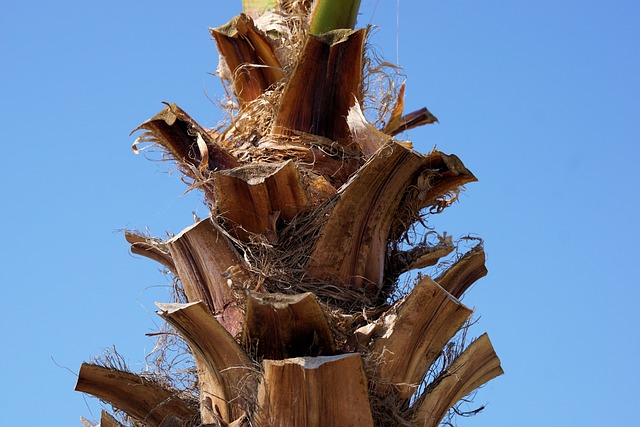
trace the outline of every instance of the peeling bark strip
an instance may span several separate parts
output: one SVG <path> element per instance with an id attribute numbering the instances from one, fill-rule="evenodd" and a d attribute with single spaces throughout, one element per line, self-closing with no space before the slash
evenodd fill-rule
<path id="1" fill-rule="evenodd" d="M 417 425 L 428 427 L 437 427 L 449 408 L 453 407 L 459 400 L 492 379 L 504 373 L 500 365 L 500 361 L 493 348 L 487 334 L 483 334 L 467 348 L 441 376 L 435 380 L 434 385 L 429 387 L 423 396 L 416 402 L 413 422 Z"/>
<path id="2" fill-rule="evenodd" d="M 141 130 L 146 131 L 135 141 L 134 150 L 139 142 L 154 142 L 165 148 L 181 166 L 184 174 L 195 180 L 196 178 L 194 171 L 200 170 L 202 165 L 206 165 L 207 170 L 223 170 L 238 166 L 236 159 L 217 144 L 201 126 L 173 102 L 156 115 L 135 129 L 132 133 Z M 202 149 L 198 146 L 198 135 L 206 145 L 206 153 L 202 153 Z"/>
<path id="3" fill-rule="evenodd" d="M 176 396 L 175 392 L 170 391 L 157 384 L 143 378 L 135 374 L 92 364 L 83 363 L 80 370 L 75 390 L 90 394 L 101 399 L 122 410 L 132 417 L 142 422 L 148 427 L 159 427 L 166 417 L 178 417 L 185 421 L 195 418 L 197 414 L 186 403 Z"/>
<path id="4" fill-rule="evenodd" d="M 333 141 L 338 141 L 344 147 L 355 151 L 357 147 L 352 143 L 346 120 L 349 109 L 353 104 L 353 96 L 362 101 L 362 82 L 363 54 L 366 30 L 336 30 L 322 35 L 310 36 L 303 50 L 301 58 L 295 68 L 282 96 L 280 107 L 275 120 L 274 133 L 287 135 L 290 130 L 300 131 L 326 137 Z"/>
<path id="5" fill-rule="evenodd" d="M 313 294 L 309 293 L 294 295 L 248 293 L 246 303 L 246 314 L 243 344 L 245 348 L 251 348 L 262 358 L 279 360 L 287 358 L 310 355 L 332 355 L 335 351 L 333 336 L 324 313 Z"/>
<path id="6" fill-rule="evenodd" d="M 212 219 L 205 219 L 184 230 L 166 243 L 171 255 L 186 295 L 190 302 L 202 301 L 211 313 L 215 314 L 219 321 L 232 336 L 239 334 L 242 330 L 243 315 L 237 305 L 237 298 L 234 294 L 229 284 L 240 287 L 247 286 L 252 276 L 246 268 L 245 263 L 218 225 L 214 223 Z"/>
<path id="7" fill-rule="evenodd" d="M 265 37 L 255 27 L 253 21 L 250 17 L 241 13 L 225 25 L 214 29 L 209 29 L 216 42 L 220 53 L 232 74 L 231 78 L 235 94 L 240 103 L 246 103 L 255 99 L 273 84 L 285 76 L 275 55 L 272 47 Z"/>
<path id="8" fill-rule="evenodd" d="M 248 233 L 264 234 L 268 232 L 275 233 L 275 219 L 280 218 L 286 221 L 293 219 L 296 215 L 310 207 L 310 200 L 301 182 L 301 178 L 295 165 L 292 161 L 278 163 L 255 163 L 216 173 L 214 177 L 216 197 L 216 206 L 220 215 L 232 223 L 225 226 L 244 241 L 248 238 Z"/>
<path id="9" fill-rule="evenodd" d="M 196 357 L 199 372 L 206 371 L 199 378 L 201 389 L 201 405 L 209 407 L 214 414 L 220 414 L 224 422 L 229 422 L 241 416 L 247 400 L 251 391 L 255 393 L 256 385 L 254 378 L 255 369 L 250 359 L 244 351 L 210 313 L 202 302 L 186 304 L 156 304 L 160 310 L 158 314 L 176 329 L 188 343 Z"/>
<path id="10" fill-rule="evenodd" d="M 389 238 L 396 238 L 407 228 L 406 222 L 412 222 L 422 208 L 434 202 L 444 194 L 476 179 L 455 156 L 448 156 L 435 151 L 426 156 L 410 150 L 392 140 L 377 152 L 338 193 L 339 198 L 318 240 L 307 265 L 309 274 L 319 279 L 333 281 L 336 285 L 370 289 L 373 293 L 383 285 L 385 259 Z"/>
<path id="11" fill-rule="evenodd" d="M 472 310 L 466 307 L 426 275 L 404 300 L 399 301 L 383 315 L 381 329 L 376 332 L 371 344 L 372 366 L 376 373 L 374 387 L 378 395 L 383 395 L 392 391 L 396 391 L 400 400 L 408 400 L 412 395 L 443 348 L 472 314 Z"/>
<path id="12" fill-rule="evenodd" d="M 309 357 L 280 360 L 263 360 L 264 375 L 258 391 L 258 410 L 255 417 L 256 424 L 272 427 L 314 427 L 335 426 L 372 427 L 373 423 L 367 390 L 367 382 L 359 354 L 345 354 L 337 356 Z"/>

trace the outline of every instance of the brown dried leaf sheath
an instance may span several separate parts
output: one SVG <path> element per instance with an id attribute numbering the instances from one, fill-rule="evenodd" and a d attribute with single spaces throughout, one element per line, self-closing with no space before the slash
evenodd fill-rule
<path id="1" fill-rule="evenodd" d="M 252 19 L 244 14 L 240 14 L 224 26 L 209 30 L 216 41 L 220 53 L 232 73 L 232 83 L 236 97 L 242 104 L 255 100 L 268 88 L 279 80 L 284 77 L 281 65 L 276 57 L 272 47 L 265 37 L 255 27 Z"/>
<path id="2" fill-rule="evenodd" d="M 460 298 L 469 287 L 475 282 L 486 275 L 488 272 L 485 263 L 486 257 L 482 245 L 478 245 L 469 251 L 452 266 L 440 275 L 436 280 L 439 284 L 456 298 Z"/>
<path id="3" fill-rule="evenodd" d="M 167 390 L 158 384 L 143 378 L 135 374 L 92 364 L 82 363 L 75 390 L 91 394 L 103 400 L 124 411 L 131 416 L 143 422 L 150 427 L 159 427 L 166 417 L 178 417 L 186 421 L 196 417 L 197 413 L 176 395 L 175 391 Z"/>
<path id="4" fill-rule="evenodd" d="M 195 356 L 199 371 L 206 371 L 206 375 L 201 376 L 200 388 L 205 390 L 201 394 L 201 405 L 212 408 L 214 414 L 219 414 L 224 422 L 230 422 L 243 414 L 246 407 L 245 399 L 250 398 L 251 391 L 256 390 L 255 383 L 255 369 L 253 363 L 244 351 L 235 341 L 231 335 L 220 325 L 202 302 L 186 304 L 157 304 L 160 316 L 177 329 L 190 346 Z M 208 382 L 201 382 L 204 378 Z"/>
<path id="5" fill-rule="evenodd" d="M 375 290 L 383 286 L 385 259 L 389 239 L 397 239 L 407 225 L 405 221 L 411 223 L 422 208 L 435 202 L 440 196 L 476 179 L 458 159 L 435 151 L 425 156 L 392 141 L 383 147 L 354 175 L 349 183 L 338 194 L 338 200 L 317 242 L 307 265 L 308 274 L 319 279 L 332 281 L 338 285 Z M 416 189 L 413 193 L 407 193 L 408 188 Z"/>
<path id="6" fill-rule="evenodd" d="M 500 366 L 500 362 L 487 335 L 483 334 L 466 349 L 455 361 L 434 383 L 416 403 L 413 421 L 416 425 L 428 427 L 437 427 L 444 416 L 447 409 L 451 407 L 459 400 L 490 380 L 504 373 Z"/>
<path id="7" fill-rule="evenodd" d="M 287 358 L 310 355 L 332 355 L 335 351 L 334 339 L 326 316 L 313 294 L 309 293 L 294 295 L 248 293 L 246 301 L 246 317 L 243 341 L 245 348 L 251 348 L 261 358 L 278 360 Z"/>
<path id="8" fill-rule="evenodd" d="M 238 306 L 238 299 L 229 285 L 242 286 L 251 281 L 253 276 L 248 270 L 245 262 L 218 225 L 210 219 L 205 219 L 188 228 L 167 242 L 167 246 L 170 252 L 189 302 L 195 302 L 202 301 L 212 314 L 216 316 L 221 324 L 234 336 L 238 335 L 242 330 L 243 316 Z"/>
<path id="9" fill-rule="evenodd" d="M 138 127 L 135 131 L 144 130 L 143 134 L 137 138 L 135 146 L 141 142 L 149 142 L 157 144 L 165 149 L 169 156 L 177 162 L 184 175 L 200 185 L 209 199 L 215 199 L 206 180 L 209 171 L 224 170 L 238 166 L 239 162 L 206 131 L 186 113 L 175 104 L 169 104 L 165 109 Z M 206 152 L 199 147 L 198 138 L 202 139 L 207 148 Z M 204 153 L 208 158 L 201 157 Z"/>
<path id="10" fill-rule="evenodd" d="M 228 222 L 227 227 L 233 231 L 240 238 L 247 239 L 250 233 L 258 234 L 275 233 L 270 215 L 276 213 L 281 220 L 290 221 L 298 214 L 310 208 L 311 202 L 307 189 L 302 185 L 301 178 L 296 167 L 292 161 L 280 163 L 255 163 L 225 171 L 215 174 L 213 178 L 216 188 L 216 195 L 217 209 Z"/>
<path id="11" fill-rule="evenodd" d="M 274 134 L 287 134 L 294 130 L 319 135 L 338 142 L 347 150 L 357 151 L 350 138 L 350 132 L 345 119 L 353 102 L 354 97 L 360 101 L 362 97 L 362 83 L 363 53 L 366 30 L 335 30 L 320 36 L 309 37 L 294 71 L 286 86 L 274 124 Z"/>
<path id="12" fill-rule="evenodd" d="M 426 275 L 414 288 L 408 296 L 386 312 L 381 321 L 381 329 L 371 343 L 371 353 L 375 361 L 374 365 L 377 393 L 382 394 L 395 391 L 401 401 L 406 401 L 410 398 L 446 343 L 451 339 L 473 312 L 455 299 Z"/>
<path id="13" fill-rule="evenodd" d="M 362 364 L 360 354 L 342 354 L 344 355 L 297 358 L 281 360 L 264 360 L 263 365 L 264 375 L 258 393 L 258 409 L 256 420 L 258 425 L 274 427 L 311 427 L 338 426 L 371 427 L 373 423 L 367 392 L 367 383 Z"/>
<path id="14" fill-rule="evenodd" d="M 131 245 L 131 252 L 138 255 L 141 255 L 156 261 L 163 265 L 173 273 L 176 274 L 176 269 L 173 260 L 165 243 L 159 239 L 145 236 L 140 233 L 129 231 L 125 231 L 125 240 Z"/>

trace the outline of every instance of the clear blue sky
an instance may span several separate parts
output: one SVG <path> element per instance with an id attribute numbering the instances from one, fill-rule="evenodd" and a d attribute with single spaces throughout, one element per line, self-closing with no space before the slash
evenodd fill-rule
<path id="1" fill-rule="evenodd" d="M 438 150 L 459 155 L 480 180 L 468 187 L 460 202 L 436 220 L 440 230 L 457 236 L 472 232 L 485 238 L 490 275 L 477 283 L 463 301 L 481 316 L 476 332 L 488 331 L 507 373 L 478 392 L 476 403 L 488 405 L 483 415 L 460 421 L 459 426 L 639 426 L 640 374 L 637 364 L 640 337 L 636 304 L 640 294 L 635 262 L 639 231 L 640 5 L 637 1 L 406 1 L 380 0 L 364 0 L 360 23 L 380 26 L 373 41 L 391 62 L 399 58 L 407 76 L 407 109 L 427 106 L 441 122 L 406 134 L 420 151 Z M 0 252 L 2 295 L 0 411 L 3 425 L 79 425 L 79 416 L 98 417 L 98 403 L 72 391 L 79 364 L 114 344 L 134 369 L 142 369 L 153 342 L 143 335 L 158 328 L 153 302 L 167 300 L 167 281 L 153 262 L 130 256 L 120 228 L 150 228 L 154 235 L 178 231 L 192 223 L 192 211 L 207 215 L 197 196 L 180 198 L 184 189 L 177 174 L 167 175 L 168 166 L 132 154 L 130 131 L 162 108 L 161 101 L 175 102 L 204 125 L 214 126 L 221 117 L 212 101 L 222 93 L 216 76 L 217 54 L 206 28 L 221 25 L 238 11 L 240 0 L 99 2 L 61 1 L 0 2 L 0 161 L 3 238 Z"/>

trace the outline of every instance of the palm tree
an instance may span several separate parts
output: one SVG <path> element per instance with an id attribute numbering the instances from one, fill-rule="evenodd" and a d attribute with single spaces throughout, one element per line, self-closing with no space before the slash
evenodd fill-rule
<path id="1" fill-rule="evenodd" d="M 469 286 L 487 273 L 481 242 L 459 257 L 452 238 L 423 230 L 429 215 L 441 212 L 453 202 L 464 185 L 477 180 L 457 156 L 435 151 L 422 155 L 394 136 L 413 127 L 437 121 L 426 108 L 404 114 L 404 85 L 388 88 L 393 100 L 376 104 L 383 123 L 371 124 L 364 113 L 372 67 L 365 46 L 368 29 L 353 29 L 360 1 L 243 1 L 244 12 L 221 27 L 211 30 L 220 54 L 220 72 L 232 99 L 228 123 L 216 129 L 206 129 L 173 103 L 136 129 L 143 132 L 136 141 L 157 144 L 176 162 L 189 186 L 202 190 L 212 213 L 166 241 L 127 231 L 132 252 L 160 261 L 177 279 L 178 302 L 158 305 L 158 314 L 184 339 L 194 360 L 196 388 L 180 389 L 170 382 L 171 372 L 162 377 L 132 373 L 115 363 L 83 363 L 75 389 L 96 396 L 126 415 L 127 424 L 150 426 L 307 426 L 438 425 L 458 401 L 503 372 L 486 333 L 464 348 L 461 341 L 473 312 L 458 300 Z M 123 424 L 105 412 L 99 425 L 112 427 Z M 437 265 L 449 267 L 430 277 L 420 269 Z M 401 289 L 407 275 L 414 280 L 406 293 Z"/>

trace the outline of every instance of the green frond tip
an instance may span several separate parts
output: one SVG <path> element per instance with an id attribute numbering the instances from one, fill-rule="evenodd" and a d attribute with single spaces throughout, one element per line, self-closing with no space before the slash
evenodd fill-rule
<path id="1" fill-rule="evenodd" d="M 276 0 L 242 0 L 242 7 L 244 13 L 255 18 L 255 17 L 259 16 L 276 5 Z"/>
<path id="2" fill-rule="evenodd" d="M 324 33 L 336 29 L 353 29 L 356 23 L 356 20 L 360 5 L 361 0 L 317 0 L 315 5 L 310 23 L 310 33 L 315 34 Z"/>

